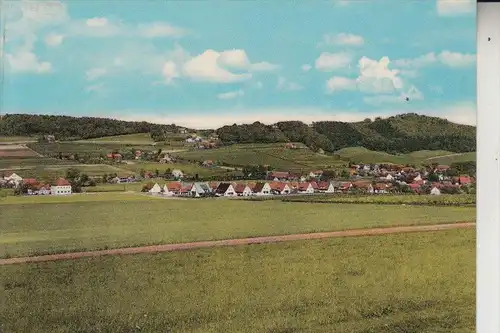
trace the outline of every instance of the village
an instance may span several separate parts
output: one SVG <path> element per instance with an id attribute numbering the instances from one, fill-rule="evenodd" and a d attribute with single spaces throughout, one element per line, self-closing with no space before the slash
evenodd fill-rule
<path id="1" fill-rule="evenodd" d="M 207 182 L 185 179 L 183 172 L 179 170 L 172 170 L 171 174 L 163 177 L 154 176 L 150 171 L 143 176 L 139 175 L 122 177 L 117 176 L 106 181 L 110 185 L 114 184 L 143 183 L 141 192 L 153 195 L 165 196 L 200 197 L 236 197 L 309 194 L 389 194 L 393 193 L 426 194 L 436 195 L 445 194 L 471 193 L 474 189 L 475 179 L 466 174 L 452 176 L 456 171 L 451 172 L 449 166 L 439 165 L 429 168 L 418 169 L 413 167 L 398 165 L 360 164 L 350 166 L 347 179 L 336 179 L 330 174 L 321 170 L 311 171 L 307 174 L 301 175 L 286 171 L 268 171 L 264 180 L 211 181 Z M 0 185 L 4 187 L 23 188 L 18 194 L 25 195 L 64 195 L 75 194 L 71 182 L 62 177 L 51 183 L 40 181 L 34 178 L 23 178 L 13 172 L 0 178 Z"/>

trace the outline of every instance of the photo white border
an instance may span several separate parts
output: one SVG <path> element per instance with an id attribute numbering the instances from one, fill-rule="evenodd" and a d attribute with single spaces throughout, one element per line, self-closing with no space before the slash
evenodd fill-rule
<path id="1" fill-rule="evenodd" d="M 500 1 L 488 2 L 478 0 L 477 5 L 477 209 L 476 272 L 476 333 L 500 333 L 500 164 L 499 160 L 500 150 Z"/>

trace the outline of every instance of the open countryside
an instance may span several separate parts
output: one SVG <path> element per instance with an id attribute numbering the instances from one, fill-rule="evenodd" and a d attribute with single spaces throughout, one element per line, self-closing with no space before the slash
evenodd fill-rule
<path id="1" fill-rule="evenodd" d="M 264 250 L 269 256 L 262 269 L 270 272 L 258 278 L 261 285 L 269 288 L 285 281 L 279 274 L 273 283 L 269 265 L 274 265 L 284 250 L 293 266 L 284 270 L 298 278 L 302 269 L 315 270 L 318 275 L 302 281 L 310 286 L 321 284 L 331 279 L 319 271 L 319 256 L 324 256 L 331 245 L 336 253 L 359 247 L 343 259 L 333 295 L 319 296 L 318 291 L 310 290 L 319 303 L 304 304 L 284 317 L 278 315 L 282 305 L 287 309 L 300 306 L 292 302 L 285 289 L 283 296 L 273 295 L 279 305 L 270 309 L 271 317 L 259 325 L 299 328 L 318 323 L 310 314 L 316 311 L 326 311 L 330 303 L 353 288 L 353 282 L 368 285 L 376 273 L 359 253 L 360 244 L 368 246 L 379 239 L 395 240 L 376 251 L 382 251 L 376 262 L 388 261 L 387 251 L 413 251 L 415 256 L 431 251 L 426 242 L 446 234 L 447 240 L 433 245 L 442 254 L 446 247 L 459 242 L 462 245 L 453 249 L 457 259 L 443 266 L 441 257 L 420 257 L 430 265 L 419 269 L 420 278 L 414 281 L 416 290 L 408 290 L 395 298 L 382 298 L 380 290 L 346 312 L 331 313 L 333 320 L 319 319 L 325 327 L 337 327 L 341 321 L 347 331 L 355 332 L 361 327 L 394 327 L 395 330 L 409 324 L 416 327 L 452 327 L 439 316 L 451 316 L 454 327 L 471 327 L 473 308 L 466 302 L 473 294 L 466 292 L 466 285 L 473 290 L 473 280 L 455 281 L 463 286 L 453 301 L 436 300 L 448 293 L 429 294 L 429 300 L 419 304 L 414 296 L 422 279 L 432 279 L 433 264 L 446 272 L 474 247 L 473 233 L 460 228 L 474 227 L 475 211 L 475 153 L 454 153 L 447 150 L 423 150 L 406 153 L 374 152 L 362 147 L 347 147 L 328 153 L 300 142 L 223 143 L 216 132 L 201 132 L 179 128 L 156 141 L 151 133 L 125 134 L 83 140 L 58 140 L 55 134 L 32 136 L 28 143 L 18 143 L 14 137 L 2 143 L 2 218 L 5 219 L 0 257 L 7 272 L 2 278 L 7 287 L 9 309 L 18 309 L 29 288 L 36 288 L 35 304 L 45 304 L 41 297 L 55 288 L 56 276 L 66 276 L 63 291 L 75 285 L 87 294 L 83 299 L 71 300 L 82 315 L 79 325 L 59 316 L 57 325 L 65 330 L 83 329 L 94 311 L 85 305 L 85 297 L 91 297 L 89 287 L 100 275 L 105 286 L 120 278 L 118 286 L 125 287 L 142 278 L 135 268 L 130 269 L 132 276 L 124 280 L 117 273 L 105 273 L 103 265 L 140 265 L 145 275 L 154 270 L 163 277 L 138 291 L 145 296 L 168 291 L 160 291 L 163 279 L 201 279 L 201 271 L 197 273 L 191 269 L 162 273 L 157 261 L 176 260 L 178 266 L 193 265 L 201 256 L 213 261 L 207 264 L 234 284 L 239 269 L 235 255 L 248 262 Z M 199 319 L 195 326 L 181 316 L 195 316 L 188 303 L 191 296 L 182 296 L 178 314 L 159 312 L 153 306 L 143 313 L 104 326 L 111 330 L 125 329 L 129 324 L 155 331 L 160 327 L 201 332 L 210 326 L 209 319 Z M 226 302 L 224 308 L 232 306 L 235 321 L 218 311 L 210 315 L 223 321 L 219 327 L 236 330 L 248 320 L 241 317 L 249 313 L 251 304 L 263 306 L 263 300 L 244 299 L 234 294 L 239 282 L 232 287 L 213 285 L 213 301 L 237 296 L 238 309 Z M 55 314 L 56 299 L 48 306 L 37 322 L 20 321 L 22 311 L 7 321 L 12 327 L 38 327 L 43 332 Z M 43 263 L 28 263 L 32 260 L 54 260 L 36 283 L 22 277 Z M 72 266 L 76 275 L 90 265 L 98 265 L 88 273 L 87 283 L 67 274 Z M 131 253 L 131 256 L 84 258 L 93 254 Z M 128 301 L 108 297 L 99 306 L 111 307 L 111 302 L 123 304 Z M 442 315 L 431 315 L 434 311 L 444 311 L 445 304 L 461 307 Z M 183 253 L 148 254 L 162 249 L 189 250 Z M 314 240 L 316 237 L 359 236 L 343 240 Z M 397 283 L 389 273 L 381 281 L 394 287 Z M 232 244 L 235 250 L 211 248 L 220 244 Z M 420 324 L 410 324 L 416 310 Z M 413 234 L 383 235 L 413 230 Z M 305 259 L 300 253 L 312 251 Z M 136 263 L 135 255 L 145 258 Z M 300 325 L 291 318 L 302 318 Z M 361 234 L 377 238 L 359 238 Z M 393 311 L 384 310 L 392 303 Z M 285 241 L 281 244 L 264 244 Z"/>
<path id="2" fill-rule="evenodd" d="M 462 1 L 369 1 L 344 0 L 283 2 L 267 1 L 226 1 L 214 6 L 212 1 L 140 1 L 0 0 L 1 23 L 0 96 L 0 281 L 0 333 L 470 333 L 475 332 L 476 166 L 476 44 L 474 7 Z"/>

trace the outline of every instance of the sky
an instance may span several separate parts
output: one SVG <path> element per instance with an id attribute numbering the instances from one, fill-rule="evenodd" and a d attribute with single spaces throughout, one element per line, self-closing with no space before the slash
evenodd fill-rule
<path id="1" fill-rule="evenodd" d="M 260 121 L 267 124 L 287 120 L 315 121 L 328 120 L 354 121 L 411 112 L 445 118 L 458 123 L 475 124 L 476 69 L 475 0 L 437 0 L 415 1 L 387 0 L 304 0 L 300 1 L 140 0 L 115 1 L 101 0 L 37 1 L 2 0 L 5 41 L 0 43 L 3 74 L 0 105 L 2 113 L 60 114 L 78 116 L 96 116 L 130 120 L 141 120 L 200 128 L 212 128 L 228 124 Z"/>

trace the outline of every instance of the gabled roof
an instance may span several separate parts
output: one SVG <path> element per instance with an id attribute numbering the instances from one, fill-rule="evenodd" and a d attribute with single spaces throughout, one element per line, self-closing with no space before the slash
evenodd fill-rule
<path id="1" fill-rule="evenodd" d="M 269 184 L 272 190 L 278 191 L 282 192 L 282 191 L 286 189 L 284 188 L 288 185 L 286 183 L 280 182 L 273 182 Z"/>
<path id="2" fill-rule="evenodd" d="M 70 182 L 63 178 L 60 178 L 56 180 L 55 185 L 56 186 L 69 186 L 71 185 Z"/>
<path id="3" fill-rule="evenodd" d="M 182 184 L 179 182 L 169 182 L 171 183 L 167 183 L 166 185 L 169 191 L 174 192 L 180 191 L 181 190 Z"/>
<path id="4" fill-rule="evenodd" d="M 256 183 L 252 190 L 253 190 L 254 193 L 258 193 L 262 191 L 266 183 L 262 182 L 257 182 L 259 183 Z"/>
<path id="5" fill-rule="evenodd" d="M 210 193 L 211 192 L 211 188 L 209 187 L 207 183 L 199 182 L 197 182 L 193 184 L 193 187 L 197 193 L 202 194 Z"/>
<path id="6" fill-rule="evenodd" d="M 286 178 L 290 176 L 290 173 L 288 172 L 276 171 L 272 171 L 270 174 L 271 177 L 282 178 Z"/>
<path id="7" fill-rule="evenodd" d="M 299 183 L 298 185 L 298 189 L 301 190 L 306 190 L 310 187 L 308 186 L 311 186 L 311 183 L 306 182 L 304 183 Z"/>
<path id="8" fill-rule="evenodd" d="M 228 190 L 231 185 L 230 183 L 220 183 L 216 190 L 214 191 L 218 194 L 223 194 Z"/>
<path id="9" fill-rule="evenodd" d="M 26 184 L 34 185 L 39 183 L 38 182 L 35 178 L 25 178 L 24 180 L 23 178 L 23 183 Z"/>
<path id="10" fill-rule="evenodd" d="M 236 193 L 243 193 L 248 186 L 249 189 L 248 185 L 244 184 L 237 184 L 234 188 Z"/>
<path id="11" fill-rule="evenodd" d="M 329 182 L 320 182 L 317 184 L 317 188 L 320 190 L 327 190 L 329 188 L 330 184 Z"/>

